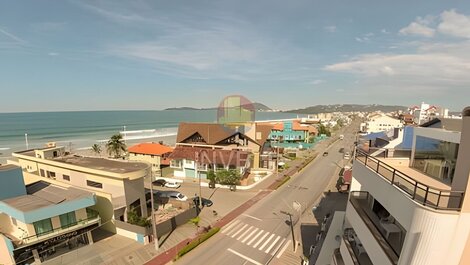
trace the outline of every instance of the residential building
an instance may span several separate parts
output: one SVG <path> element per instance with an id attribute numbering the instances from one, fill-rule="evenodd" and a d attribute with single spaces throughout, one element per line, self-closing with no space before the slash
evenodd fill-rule
<path id="1" fill-rule="evenodd" d="M 200 177 L 206 180 L 207 176 L 207 172 L 210 170 L 216 171 L 221 170 L 237 170 L 240 175 L 244 176 L 247 171 L 250 167 L 249 153 L 245 151 L 198 147 L 182 146 L 177 146 L 170 156 L 171 160 L 171 168 L 174 168 L 174 177 L 192 178 L 196 178 Z M 197 166 L 197 176 L 196 173 L 196 164 Z"/>
<path id="2" fill-rule="evenodd" d="M 288 121 L 266 122 L 258 122 L 261 124 L 266 124 L 273 127 L 272 128 L 268 138 L 270 142 L 272 147 L 277 147 L 291 149 L 306 149 L 311 147 L 312 138 L 318 134 L 318 130 L 312 125 L 300 122 L 302 120 L 286 120 Z"/>
<path id="3" fill-rule="evenodd" d="M 382 265 L 395 264 L 424 264 L 429 265 L 440 264 L 459 265 L 470 264 L 470 198 L 466 194 L 470 189 L 469 175 L 470 167 L 470 106 L 463 111 L 462 132 L 450 131 L 443 129 L 414 127 L 411 157 L 375 157 L 359 150 L 353 164 L 353 175 L 346 212 L 335 214 L 332 222 L 336 227 L 330 228 L 328 238 L 335 238 L 323 245 L 316 264 L 378 264 Z"/>
<path id="4" fill-rule="evenodd" d="M 360 132 L 361 131 L 367 133 L 367 134 L 391 130 L 395 128 L 399 128 L 403 127 L 403 124 L 401 120 L 382 114 L 375 114 L 369 116 L 367 121 L 366 122 L 361 124 Z"/>
<path id="5" fill-rule="evenodd" d="M 30 264 L 34 262 L 39 263 L 62 254 L 80 246 L 87 245 L 93 242 L 91 231 L 100 225 L 100 217 L 94 208 L 97 201 L 94 193 L 66 185 L 56 185 L 44 181 L 40 181 L 25 185 L 21 168 L 13 165 L 0 166 L 0 260 L 0 264 Z"/>
<path id="6" fill-rule="evenodd" d="M 252 158 L 250 166 L 254 168 L 258 168 L 263 164 L 260 157 L 264 150 L 269 149 L 269 143 L 268 138 L 271 131 L 271 125 L 252 123 L 242 123 L 230 125 L 229 124 L 207 123 L 180 123 L 178 130 L 176 148 L 181 147 L 195 147 L 226 150 L 232 151 L 236 153 L 241 151 L 250 153 Z M 242 154 L 235 156 L 241 156 Z"/>
<path id="7" fill-rule="evenodd" d="M 152 171 L 158 173 L 160 172 L 161 168 L 170 166 L 170 161 L 169 156 L 172 152 L 174 148 L 161 144 L 163 143 L 151 143 L 140 143 L 135 145 L 128 148 L 128 156 L 129 160 L 134 161 L 143 161 L 148 163 L 152 165 Z"/>
<path id="8" fill-rule="evenodd" d="M 150 174 L 150 165 L 146 163 L 121 160 L 114 160 L 102 158 L 77 156 L 66 153 L 64 147 L 51 147 L 42 149 L 30 150 L 13 153 L 13 157 L 17 158 L 17 162 L 9 161 L 15 163 L 22 167 L 25 175 L 30 175 L 42 177 L 47 181 L 62 183 L 95 192 L 98 198 L 97 208 L 104 223 L 108 223 L 109 230 L 116 231 L 109 220 L 114 219 L 122 221 L 127 221 L 127 212 L 131 210 L 136 212 L 139 216 L 148 217 L 144 187 L 144 178 Z"/>
<path id="9" fill-rule="evenodd" d="M 413 119 L 415 124 L 420 125 L 429 121 L 435 118 L 447 118 L 449 115 L 449 111 L 448 109 L 432 105 L 422 102 L 420 106 L 414 106 L 410 108 L 410 114 L 414 115 L 413 116 Z"/>

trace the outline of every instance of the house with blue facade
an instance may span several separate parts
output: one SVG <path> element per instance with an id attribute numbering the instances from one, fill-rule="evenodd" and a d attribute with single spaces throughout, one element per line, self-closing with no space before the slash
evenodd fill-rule
<path id="1" fill-rule="evenodd" d="M 292 149 L 303 149 L 310 148 L 313 142 L 310 138 L 316 136 L 318 131 L 313 125 L 307 124 L 303 124 L 298 120 L 289 120 L 285 121 L 273 122 L 268 123 L 273 126 L 270 133 L 268 138 L 270 141 L 272 147 L 276 147 Z"/>
<path id="2" fill-rule="evenodd" d="M 0 169 L 0 264 L 23 264 L 40 263 L 81 246 L 87 245 L 93 242 L 91 231 L 100 225 L 100 216 L 93 208 L 96 204 L 96 197 L 94 193 L 67 186 L 61 186 L 43 181 L 39 181 L 25 185 L 21 168 L 13 165 L 2 165 Z"/>

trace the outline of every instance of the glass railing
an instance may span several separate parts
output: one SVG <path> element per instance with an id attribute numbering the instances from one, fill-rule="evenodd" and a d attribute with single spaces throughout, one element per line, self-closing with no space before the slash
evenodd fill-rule
<path id="1" fill-rule="evenodd" d="M 432 187 L 416 180 L 412 177 L 400 171 L 378 159 L 369 155 L 365 152 L 358 149 L 356 152 L 356 160 L 380 175 L 392 185 L 406 193 L 413 200 L 421 204 L 435 209 L 460 211 L 465 193 L 464 191 L 445 190 Z"/>
<path id="2" fill-rule="evenodd" d="M 51 237 L 65 233 L 69 231 L 78 229 L 79 228 L 93 224 L 99 221 L 100 219 L 98 212 L 90 209 L 87 209 L 87 218 L 68 224 L 68 225 L 45 232 L 30 236 L 21 239 L 21 244 L 29 244 L 31 243 L 42 239 Z"/>

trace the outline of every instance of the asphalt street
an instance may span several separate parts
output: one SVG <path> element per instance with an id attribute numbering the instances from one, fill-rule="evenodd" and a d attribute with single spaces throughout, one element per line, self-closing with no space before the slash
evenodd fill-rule
<path id="1" fill-rule="evenodd" d="M 293 247 L 292 230 L 289 224 L 291 215 L 294 225 L 298 222 L 301 211 L 309 210 L 320 196 L 332 178 L 336 178 L 335 172 L 337 168 L 345 164 L 342 153 L 338 152 L 342 147 L 349 151 L 354 141 L 355 124 L 346 128 L 344 140 L 339 140 L 329 147 L 327 156 L 321 156 L 324 150 L 320 150 L 319 157 L 311 163 L 282 187 L 272 193 L 227 225 L 223 227 L 219 233 L 179 260 L 176 264 L 231 264 L 235 265 L 254 264 L 258 265 L 267 264 L 274 259 L 279 258 L 286 249 Z M 300 241 L 299 232 L 295 231 L 296 241 Z"/>

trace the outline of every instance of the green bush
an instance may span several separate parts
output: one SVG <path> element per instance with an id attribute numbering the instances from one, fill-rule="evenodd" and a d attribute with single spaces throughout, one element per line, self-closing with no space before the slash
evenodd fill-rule
<path id="1" fill-rule="evenodd" d="M 200 236 L 192 241 L 178 252 L 176 259 L 180 258 L 186 254 L 212 236 L 217 233 L 220 229 L 221 228 L 217 227 L 212 229 L 206 233 Z"/>
<path id="2" fill-rule="evenodd" d="M 135 210 L 131 210 L 127 212 L 127 216 L 128 220 L 127 222 L 131 224 L 136 225 L 143 227 L 147 227 L 151 225 L 151 221 L 138 215 Z"/>

